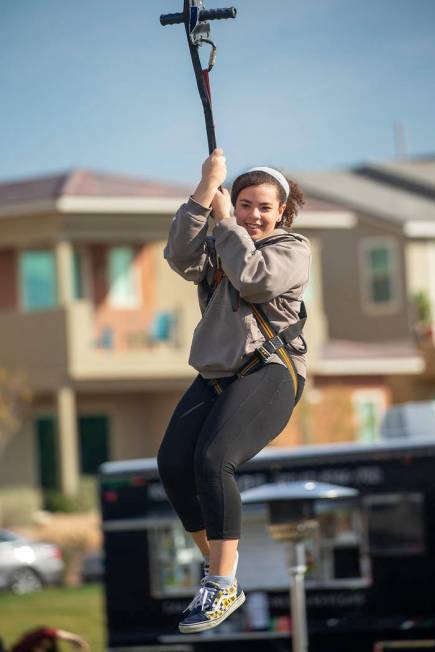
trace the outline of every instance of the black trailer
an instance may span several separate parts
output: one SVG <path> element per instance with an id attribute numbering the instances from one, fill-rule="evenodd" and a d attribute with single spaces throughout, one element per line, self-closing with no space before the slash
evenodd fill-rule
<path id="1" fill-rule="evenodd" d="M 377 445 L 351 445 L 267 449 L 241 468 L 237 476 L 241 491 L 270 482 L 315 480 L 357 488 L 359 493 L 358 499 L 317 503 L 318 532 L 307 543 L 308 570 L 306 580 L 310 650 L 317 652 L 371 652 L 377 641 L 435 639 L 435 441 L 435 437 L 410 441 L 390 441 Z M 289 585 L 285 547 L 268 536 L 265 505 L 244 506 L 238 578 L 247 595 L 247 602 L 218 628 L 196 635 L 181 635 L 176 628 L 181 612 L 194 594 L 200 578 L 200 558 L 190 539 L 180 526 L 159 482 L 155 459 L 105 463 L 100 474 L 106 572 L 105 583 L 109 649 L 115 652 L 136 652 L 155 649 L 177 652 L 257 652 L 278 652 L 290 650 Z"/>

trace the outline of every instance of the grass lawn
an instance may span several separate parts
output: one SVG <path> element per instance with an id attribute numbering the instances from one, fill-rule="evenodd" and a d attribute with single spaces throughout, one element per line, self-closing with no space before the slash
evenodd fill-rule
<path id="1" fill-rule="evenodd" d="M 91 584 L 82 587 L 72 588 L 47 588 L 39 592 L 18 596 L 5 592 L 0 592 L 0 635 L 7 649 L 27 630 L 40 626 L 65 629 L 78 634 L 90 644 L 92 652 L 105 652 L 105 634 L 102 586 L 95 584 Z M 71 646 L 64 643 L 60 647 L 61 651 L 72 650 Z"/>

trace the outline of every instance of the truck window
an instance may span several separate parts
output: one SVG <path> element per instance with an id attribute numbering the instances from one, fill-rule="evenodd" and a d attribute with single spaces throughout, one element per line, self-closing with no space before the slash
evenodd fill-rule
<path id="1" fill-rule="evenodd" d="M 370 585 L 370 564 L 367 549 L 367 533 L 360 506 L 357 502 L 347 501 L 334 502 L 326 501 L 317 505 L 317 519 L 319 526 L 315 535 L 306 542 L 308 571 L 306 576 L 307 586 L 324 587 L 344 586 L 357 587 Z"/>
<path id="2" fill-rule="evenodd" d="M 424 554 L 425 550 L 424 515 L 424 496 L 420 493 L 406 493 L 402 492 L 367 496 L 364 500 L 368 522 L 370 555 L 407 555 Z"/>
<path id="3" fill-rule="evenodd" d="M 202 557 L 193 542 L 190 535 L 184 531 L 180 523 L 174 520 L 172 523 L 154 527 L 149 530 L 150 544 L 150 570 L 152 593 L 154 597 L 165 597 L 188 594 L 198 587 L 201 577 L 201 567 Z"/>

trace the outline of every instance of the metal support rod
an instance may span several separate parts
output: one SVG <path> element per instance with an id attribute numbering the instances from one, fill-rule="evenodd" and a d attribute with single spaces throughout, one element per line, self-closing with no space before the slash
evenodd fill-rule
<path id="1" fill-rule="evenodd" d="M 291 619 L 292 625 L 292 652 L 308 652 L 308 641 L 306 611 L 304 577 L 306 572 L 305 549 L 303 541 L 292 541 L 289 543 L 290 551 L 290 566 L 289 564 L 290 586 Z"/>

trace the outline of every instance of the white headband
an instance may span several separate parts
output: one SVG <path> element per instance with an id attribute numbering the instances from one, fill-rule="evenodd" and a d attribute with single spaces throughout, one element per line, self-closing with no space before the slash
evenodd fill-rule
<path id="1" fill-rule="evenodd" d="M 261 171 L 266 173 L 273 177 L 278 181 L 285 191 L 286 195 L 286 201 L 290 194 L 290 188 L 288 183 L 283 174 L 276 170 L 272 168 L 268 167 L 254 167 L 247 171 L 250 172 Z"/>

